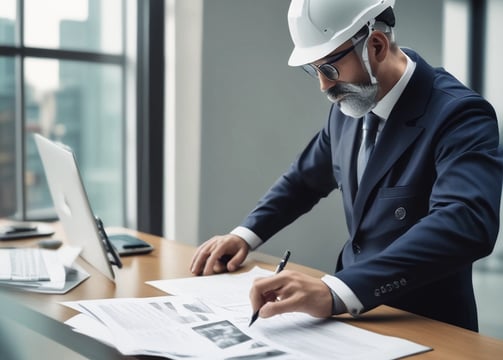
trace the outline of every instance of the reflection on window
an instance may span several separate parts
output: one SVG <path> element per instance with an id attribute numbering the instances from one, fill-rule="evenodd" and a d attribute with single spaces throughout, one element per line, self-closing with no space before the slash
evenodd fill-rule
<path id="1" fill-rule="evenodd" d="M 25 0 L 25 45 L 30 47 L 53 48 L 99 52 L 118 54 L 122 52 L 121 21 L 122 17 L 122 0 L 43 0 Z"/>
<path id="2" fill-rule="evenodd" d="M 124 172 L 124 136 L 125 132 L 124 107 L 124 67 L 123 38 L 124 0 L 23 0 L 23 19 L 17 19 L 19 2 L 15 0 L 0 0 L 0 114 L 0 217 L 10 216 L 25 220 L 40 220 L 56 217 L 40 159 L 33 138 L 33 133 L 40 133 L 50 138 L 63 142 L 75 151 L 89 199 L 94 212 L 104 220 L 106 225 L 124 225 L 125 185 Z M 23 24 L 23 39 L 19 39 L 16 32 L 19 22 Z"/>
<path id="3" fill-rule="evenodd" d="M 16 147 L 14 135 L 15 131 L 15 96 L 14 59 L 9 57 L 0 57 L 0 217 L 13 215 L 16 211 L 16 174 L 15 170 L 16 162 L 15 156 L 16 152 Z"/>
<path id="4" fill-rule="evenodd" d="M 16 7 L 17 5 L 16 0 L 1 0 L 0 11 L 0 45 L 13 45 L 15 41 L 15 26 L 14 26 L 16 19 Z"/>
<path id="5" fill-rule="evenodd" d="M 501 95 L 503 92 L 503 70 L 502 66 L 503 52 L 501 45 L 501 19 L 503 19 L 503 0 L 489 0 L 487 12 L 486 45 L 486 53 L 485 76 L 484 80 L 485 86 L 484 94 L 496 109 L 498 116 L 500 127 L 500 134 L 503 134 L 503 100 Z"/>
<path id="6" fill-rule="evenodd" d="M 446 0 L 444 4 L 444 27 L 443 40 L 444 46 L 443 57 L 444 67 L 466 85 L 468 85 L 469 71 L 468 59 L 469 35 L 469 9 L 467 1 L 463 0 Z"/>
<path id="7" fill-rule="evenodd" d="M 80 168 L 94 211 L 110 223 L 122 223 L 121 212 L 116 209 L 123 209 L 122 192 L 122 142 L 123 126 L 121 110 L 122 79 L 120 66 L 70 61 L 44 60 L 28 58 L 25 63 L 26 78 L 25 89 L 26 100 L 25 105 L 26 127 L 26 165 L 27 205 L 28 209 L 41 210 L 52 207 L 40 160 L 31 134 L 38 133 L 64 143 L 72 148 L 76 153 Z"/>

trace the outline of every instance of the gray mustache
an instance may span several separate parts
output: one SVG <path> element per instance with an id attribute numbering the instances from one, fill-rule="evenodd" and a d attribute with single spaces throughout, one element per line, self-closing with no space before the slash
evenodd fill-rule
<path id="1" fill-rule="evenodd" d="M 330 88 L 326 91 L 326 95 L 331 96 L 329 97 L 337 98 L 341 96 L 359 92 L 358 91 L 358 87 L 354 85 L 350 84 L 347 84 L 339 83 Z"/>

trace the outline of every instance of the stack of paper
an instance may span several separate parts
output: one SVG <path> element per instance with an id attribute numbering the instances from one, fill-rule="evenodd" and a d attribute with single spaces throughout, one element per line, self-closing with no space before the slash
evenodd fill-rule
<path id="1" fill-rule="evenodd" d="M 189 294 L 199 286 L 198 296 L 166 296 L 150 298 L 103 299 L 62 303 L 82 313 L 66 322 L 77 331 L 86 334 L 117 348 L 123 355 L 150 355 L 163 356 L 173 359 L 218 359 L 243 360 L 268 358 L 289 359 L 392 359 L 430 350 L 430 348 L 399 338 L 380 335 L 331 319 L 317 319 L 301 313 L 291 313 L 257 321 L 252 327 L 248 327 L 251 313 L 248 297 L 251 280 L 257 276 L 271 273 L 257 268 L 246 274 L 234 275 L 222 275 L 155 282 L 155 286 L 163 287 L 172 285 Z M 235 294 L 245 290 L 244 294 Z"/>
<path id="2" fill-rule="evenodd" d="M 61 294 L 65 293 L 89 277 L 88 273 L 73 262 L 80 253 L 80 248 L 64 246 L 57 250 L 52 250 L 36 248 L 0 248 L 0 286 L 14 287 L 18 289 L 32 292 Z"/>

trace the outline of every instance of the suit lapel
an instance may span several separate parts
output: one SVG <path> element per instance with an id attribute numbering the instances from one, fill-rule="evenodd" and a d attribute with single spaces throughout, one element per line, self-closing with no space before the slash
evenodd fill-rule
<path id="1" fill-rule="evenodd" d="M 369 195 L 377 184 L 406 150 L 411 146 L 427 125 L 427 119 L 422 117 L 429 99 L 433 82 L 433 70 L 413 51 L 404 50 L 416 63 L 416 68 L 412 77 L 389 117 L 372 154 L 355 197 L 353 208 L 352 228 L 355 229 L 359 226 Z"/>
<path id="2" fill-rule="evenodd" d="M 368 163 L 366 170 L 356 194 L 354 205 L 354 215 L 353 220 L 356 227 L 360 222 L 365 204 L 372 190 L 393 165 L 421 133 L 423 129 L 418 127 L 408 126 L 398 119 L 392 119 L 390 118 L 380 138 Z"/>

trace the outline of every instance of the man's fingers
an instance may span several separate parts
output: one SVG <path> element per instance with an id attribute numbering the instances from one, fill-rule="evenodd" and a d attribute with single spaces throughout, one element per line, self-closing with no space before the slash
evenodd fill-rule
<path id="1" fill-rule="evenodd" d="M 247 248 L 242 248 L 233 256 L 228 259 L 227 260 L 226 267 L 227 265 L 227 270 L 232 272 L 237 270 L 239 267 L 244 261 L 248 253 L 248 248 L 246 247 Z M 228 257 L 228 255 L 224 255 L 224 257 Z"/>
<path id="2" fill-rule="evenodd" d="M 213 237 L 201 245 L 196 251 L 194 255 L 192 260 L 191 271 L 194 275 L 202 275 L 200 274 L 208 275 L 213 273 L 217 271 L 219 267 L 215 265 L 215 256 L 218 260 L 219 257 L 217 253 L 225 251 L 218 249 L 222 247 L 219 246 L 218 237 Z M 223 270 L 219 271 L 222 272 Z"/>
<path id="3" fill-rule="evenodd" d="M 266 318 L 283 313 L 297 311 L 297 307 L 298 303 L 297 299 L 294 297 L 284 297 L 280 295 L 276 295 L 271 301 L 265 303 L 262 307 L 259 314 L 261 317 Z"/>
<path id="4" fill-rule="evenodd" d="M 213 269 L 213 273 L 215 274 L 222 273 L 227 271 L 227 265 L 219 261 L 218 261 L 214 264 Z"/>
<path id="5" fill-rule="evenodd" d="M 328 287 L 320 280 L 298 272 L 285 270 L 279 274 L 270 277 L 258 279 L 254 281 L 250 294 L 250 298 L 253 310 L 260 309 L 259 316 L 264 318 L 287 312 L 305 312 L 316 317 L 330 317 L 332 309 L 332 296 Z"/>
<path id="6" fill-rule="evenodd" d="M 190 270 L 195 275 L 210 275 L 216 273 L 221 273 L 227 271 L 235 271 L 245 259 L 249 251 L 249 246 L 243 239 L 235 235 L 230 234 L 215 236 L 207 241 L 197 248 L 192 259 Z"/>
<path id="7" fill-rule="evenodd" d="M 269 302 L 275 301 L 279 294 L 284 282 L 277 274 L 273 276 L 269 277 L 258 278 L 254 280 L 253 285 L 250 291 L 250 299 L 253 311 L 255 311 L 259 309 Z M 260 316 L 262 313 L 261 309 Z"/>
<path id="8" fill-rule="evenodd" d="M 195 253 L 192 260 L 191 267 L 191 272 L 195 275 L 200 275 L 202 272 L 204 265 L 206 262 L 211 253 L 210 246 L 210 244 L 204 244 L 198 248 Z"/>
<path id="9" fill-rule="evenodd" d="M 226 270 L 226 266 L 222 266 L 223 264 L 218 260 L 225 254 L 218 250 L 218 247 L 217 249 L 213 251 L 207 259 L 203 271 L 203 275 L 210 275 L 216 273 L 221 272 Z"/>

